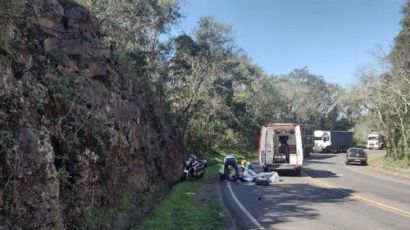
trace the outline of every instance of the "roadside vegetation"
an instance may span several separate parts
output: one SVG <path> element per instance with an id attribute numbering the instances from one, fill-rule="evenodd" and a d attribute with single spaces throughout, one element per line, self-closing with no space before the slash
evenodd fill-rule
<path id="1" fill-rule="evenodd" d="M 76 0 L 87 7 L 99 18 L 101 31 L 105 36 L 106 44 L 115 52 L 110 55 L 116 56 L 119 62 L 134 67 L 133 71 L 141 77 L 139 87 L 143 87 L 156 96 L 158 104 L 165 104 L 171 111 L 167 120 L 178 126 L 187 150 L 196 152 L 214 162 L 221 162 L 225 153 L 232 151 L 240 159 L 256 159 L 255 151 L 260 126 L 272 122 L 290 122 L 308 124 L 316 129 L 329 130 L 349 130 L 354 132 L 354 141 L 357 146 L 364 146 L 368 134 L 372 131 L 383 132 L 387 140 L 387 157 L 382 161 L 384 165 L 392 164 L 407 165 L 410 160 L 410 58 L 410 34 L 407 29 L 410 22 L 410 2 L 406 3 L 403 11 L 402 30 L 397 37 L 393 49 L 380 57 L 381 63 L 380 68 L 365 68 L 358 70 L 358 82 L 348 89 L 326 82 L 322 76 L 310 72 L 307 67 L 302 67 L 283 75 L 273 76 L 266 73 L 247 56 L 246 52 L 236 45 L 231 26 L 219 23 L 212 17 L 203 17 L 193 31 L 170 36 L 168 32 L 179 23 L 181 16 L 178 0 L 157 1 L 133 1 L 119 0 L 114 4 L 109 1 Z M 192 203 L 183 205 L 182 210 L 173 210 L 174 206 L 180 202 L 193 202 L 192 198 L 186 198 L 184 191 L 198 191 L 201 181 L 189 183 L 185 182 L 176 186 L 170 196 L 156 211 L 156 216 L 162 216 L 165 220 L 156 226 L 172 226 L 173 221 L 186 224 L 192 217 L 187 214 L 197 212 L 191 210 Z M 155 228 L 156 219 L 144 222 L 143 226 Z M 213 210 L 213 206 L 199 206 L 199 210 Z M 240 149 L 251 149 L 247 153 L 235 151 Z"/>
<path id="2" fill-rule="evenodd" d="M 385 171 L 394 175 L 398 175 L 403 176 L 410 178 L 410 165 L 409 161 L 405 159 L 399 160 L 393 160 L 392 158 L 385 156 L 379 156 L 372 159 L 369 159 L 369 165 L 377 169 L 380 169 Z"/>
<path id="3" fill-rule="evenodd" d="M 214 153 L 208 154 L 207 159 L 208 159 L 213 163 L 223 163 L 224 159 L 225 156 L 229 154 L 233 154 L 239 163 L 242 160 L 253 161 L 257 159 L 258 158 L 257 151 L 252 149 L 246 150 L 228 149 L 224 149 Z"/>
<path id="4" fill-rule="evenodd" d="M 152 149 L 150 138 L 163 133 L 173 133 L 173 126 L 181 136 L 186 152 L 192 151 L 217 163 L 222 161 L 226 153 L 231 152 L 240 160 L 255 160 L 259 129 L 265 123 L 288 122 L 312 125 L 313 129 L 332 130 L 352 130 L 355 134 L 356 145 L 363 145 L 369 132 L 374 131 L 383 132 L 387 142 L 387 156 L 376 163 L 381 167 L 408 168 L 410 163 L 410 68 L 410 0 L 403 10 L 402 29 L 396 39 L 392 50 L 380 56 L 381 68 L 364 68 L 358 71 L 358 83 L 349 88 L 326 82 L 323 77 L 302 66 L 286 74 L 276 76 L 265 73 L 236 43 L 231 26 L 220 23 L 212 17 L 202 17 L 193 31 L 173 35 L 169 33 L 181 21 L 180 0 L 116 0 L 75 0 L 92 11 L 98 23 L 98 33 L 103 37 L 106 53 L 115 68 L 108 70 L 125 76 L 116 82 L 116 87 L 135 93 L 141 101 L 151 101 L 145 107 L 142 102 L 140 111 L 156 115 L 152 125 L 156 132 L 148 135 L 146 143 L 141 146 L 149 160 Z M 211 174 L 217 171 L 215 165 L 208 169 L 207 176 L 200 180 L 180 183 L 175 186 L 167 199 L 158 206 L 153 217 L 144 221 L 139 229 L 194 229 L 216 229 L 223 224 L 218 215 L 218 207 L 215 200 L 198 201 L 191 193 L 199 193 Z M 19 6 L 16 1 L 3 1 L 0 10 L 0 29 L 6 33 L 0 37 L 0 65 L 9 61 L 14 69 L 23 66 L 15 54 L 16 42 L 15 31 L 10 29 L 10 25 L 19 24 Z M 86 137 L 95 137 L 99 152 L 105 153 L 109 136 L 104 132 L 97 132 L 99 127 L 95 125 L 87 126 L 82 125 Z M 6 125 L 0 124 L 0 154 L 5 155 L 11 151 L 15 138 Z M 86 115 L 78 112 L 73 122 Z M 65 83 L 61 82 L 57 88 L 65 91 Z M 138 119 L 137 123 L 143 127 L 145 122 Z M 16 101 L 10 101 L 10 109 Z M 10 7 L 4 2 L 13 2 Z M 124 99 L 127 95 L 118 95 Z M 40 105 L 38 110 L 45 109 Z M 73 132 L 71 127 L 67 132 Z"/>
<path id="5" fill-rule="evenodd" d="M 152 217 L 144 220 L 136 229 L 138 230 L 153 229 L 187 229 L 185 230 L 194 229 L 223 229 L 224 223 L 224 219 L 220 215 L 220 208 L 215 196 L 215 188 L 211 187 L 218 179 L 217 175 L 218 165 L 222 163 L 226 153 L 234 154 L 238 161 L 244 160 L 251 161 L 256 159 L 257 155 L 255 150 L 242 150 L 242 151 L 226 149 L 207 155 L 211 157 L 207 159 L 212 163 L 206 170 L 205 176 L 198 180 L 190 180 L 179 183 L 173 187 L 167 198 L 160 202 L 156 208 Z"/>
<path id="6" fill-rule="evenodd" d="M 198 180 L 191 180 L 185 181 L 174 186 L 169 195 L 166 199 L 159 203 L 154 212 L 154 215 L 150 218 L 143 220 L 141 224 L 135 229 L 140 230 L 149 230 L 153 229 L 160 230 L 181 230 L 213 230 L 222 229 L 224 225 L 223 217 L 220 216 L 218 203 L 216 199 L 214 191 L 209 186 L 209 181 L 216 179 L 211 175 L 215 175 L 217 171 L 217 166 L 213 165 L 208 168 L 204 177 Z"/>
<path id="7" fill-rule="evenodd" d="M 353 87 L 347 90 L 343 98 L 345 104 L 349 105 L 353 119 L 357 121 L 353 128 L 358 138 L 362 144 L 366 139 L 366 135 L 371 131 L 376 131 L 384 134 L 386 141 L 387 153 L 386 158 L 380 159 L 378 165 L 389 168 L 406 168 L 410 163 L 410 59 L 410 33 L 408 29 L 410 22 L 410 1 L 407 1 L 403 9 L 403 13 L 404 17 L 401 21 L 401 31 L 395 39 L 392 50 L 385 52 L 377 52 L 377 56 L 380 61 L 380 65 L 376 67 L 364 67 L 358 71 L 358 83 Z"/>
<path id="8" fill-rule="evenodd" d="M 266 73 L 247 56 L 246 52 L 237 46 L 231 26 L 217 22 L 213 17 L 202 17 L 194 30 L 171 36 L 167 33 L 180 21 L 179 0 L 159 1 L 118 1 L 114 4 L 109 1 L 76 0 L 87 7 L 100 19 L 100 28 L 105 36 L 106 43 L 112 48 L 120 63 L 124 62 L 140 71 L 143 87 L 148 89 L 159 98 L 158 104 L 164 104 L 170 108 L 172 119 L 180 129 L 187 149 L 199 153 L 215 153 L 222 149 L 256 149 L 258 135 L 261 125 L 272 122 L 292 122 L 309 124 L 317 129 L 336 130 L 348 130 L 355 124 L 349 116 L 348 107 L 339 103 L 339 97 L 344 91 L 343 87 L 326 82 L 322 76 L 310 72 L 308 68 L 303 66 L 287 74 L 275 76 Z M 139 22 L 128 24 L 123 21 Z"/>
<path id="9" fill-rule="evenodd" d="M 373 131 L 384 132 L 387 139 L 389 156 L 398 160 L 408 155 L 409 122 L 408 101 L 409 78 L 408 69 L 405 65 L 408 51 L 405 28 L 408 8 L 404 8 L 403 30 L 397 38 L 393 50 L 384 55 L 379 55 L 383 63 L 377 71 L 367 68 L 360 69 L 357 74 L 358 80 L 356 84 L 347 88 L 326 82 L 322 76 L 310 72 L 308 68 L 303 66 L 287 74 L 274 76 L 266 73 L 236 44 L 231 26 L 217 22 L 213 17 L 202 17 L 194 30 L 171 36 L 168 32 L 178 24 L 181 17 L 179 0 L 157 1 L 117 1 L 115 5 L 109 1 L 76 0 L 87 7 L 100 19 L 100 28 L 105 37 L 106 44 L 114 51 L 112 55 L 118 58 L 119 63 L 127 63 L 140 76 L 139 85 L 155 95 L 158 104 L 165 104 L 172 112 L 166 115 L 179 127 L 187 149 L 199 153 L 216 153 L 221 149 L 255 149 L 260 125 L 272 122 L 293 122 L 311 125 L 314 129 L 331 130 L 349 130 L 354 132 L 354 138 L 356 146 L 364 146 L 368 134 Z M 123 24 L 126 20 L 139 22 L 131 24 Z"/>

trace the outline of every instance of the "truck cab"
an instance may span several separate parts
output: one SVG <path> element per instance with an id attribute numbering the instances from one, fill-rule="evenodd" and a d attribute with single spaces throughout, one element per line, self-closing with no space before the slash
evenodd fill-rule
<path id="1" fill-rule="evenodd" d="M 299 125 L 291 123 L 276 123 L 272 124 L 269 124 L 261 128 L 259 140 L 259 160 L 265 171 L 276 170 L 274 171 L 283 170 L 295 170 L 296 174 L 300 176 L 303 165 L 304 154 L 303 151 L 301 129 Z"/>
<path id="2" fill-rule="evenodd" d="M 320 152 L 327 148 L 327 146 L 331 143 L 325 143 L 324 135 L 324 131 L 320 130 L 315 130 L 314 133 L 314 145 L 313 150 L 316 152 Z"/>
<path id="3" fill-rule="evenodd" d="M 353 137 L 353 133 L 348 131 L 329 131 L 315 130 L 314 133 L 314 148 L 313 148 L 315 152 L 330 152 L 335 153 L 342 152 L 346 152 L 348 148 L 352 147 Z"/>
<path id="4" fill-rule="evenodd" d="M 370 133 L 368 136 L 367 143 L 366 147 L 368 148 L 366 149 L 383 149 L 385 145 L 384 142 L 384 137 L 381 133 L 373 132 L 375 133 Z"/>

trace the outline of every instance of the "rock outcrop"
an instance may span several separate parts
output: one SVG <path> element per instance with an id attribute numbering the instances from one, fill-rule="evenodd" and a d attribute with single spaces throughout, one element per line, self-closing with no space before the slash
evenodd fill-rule
<path id="1" fill-rule="evenodd" d="M 72 1 L 66 0 L 29 0 L 25 2 L 24 21 L 11 33 L 18 44 L 11 53 L 0 51 L 0 221 L 0 229 L 111 229 L 115 219 L 133 212 L 137 213 L 176 182 L 182 167 L 181 162 L 182 143 L 177 127 L 173 126 L 166 109 L 144 85 L 140 78 L 125 70 L 110 55 L 101 42 L 96 19 L 85 9 Z"/>

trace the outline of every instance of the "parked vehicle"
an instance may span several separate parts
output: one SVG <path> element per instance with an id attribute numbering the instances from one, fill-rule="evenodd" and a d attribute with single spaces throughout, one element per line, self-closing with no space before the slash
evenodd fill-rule
<path id="1" fill-rule="evenodd" d="M 346 154 L 346 162 L 345 160 L 346 165 L 350 164 L 351 163 L 358 163 L 362 165 L 367 165 L 367 153 L 361 148 L 349 148 Z"/>
<path id="2" fill-rule="evenodd" d="M 261 128 L 259 139 L 259 162 L 262 164 L 264 171 L 279 170 L 295 170 L 296 174 L 300 176 L 304 158 L 301 129 L 299 125 L 291 123 L 275 123 L 266 125 Z"/>
<path id="3" fill-rule="evenodd" d="M 385 146 L 384 139 L 384 135 L 380 133 L 376 132 L 375 132 L 368 134 L 367 145 L 367 149 L 383 149 Z"/>
<path id="4" fill-rule="evenodd" d="M 319 152 L 330 152 L 335 153 L 340 152 L 344 152 L 351 147 L 352 147 L 353 139 L 353 133 L 348 131 L 329 131 L 315 130 L 314 133 L 314 151 Z"/>
<path id="5" fill-rule="evenodd" d="M 180 179 L 182 181 L 188 178 L 194 178 L 196 179 L 202 177 L 205 173 L 205 167 L 207 167 L 207 163 L 206 160 L 200 160 L 195 156 L 190 156 L 184 165 L 184 169 Z"/>

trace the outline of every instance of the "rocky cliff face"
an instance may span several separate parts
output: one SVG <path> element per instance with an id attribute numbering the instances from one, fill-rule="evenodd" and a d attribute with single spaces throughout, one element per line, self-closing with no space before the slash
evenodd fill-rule
<path id="1" fill-rule="evenodd" d="M 182 145 L 178 130 L 167 116 L 167 109 L 157 101 L 144 84 L 140 77 L 127 70 L 130 66 L 121 66 L 101 44 L 96 20 L 82 7 L 69 0 L 28 0 L 22 6 L 22 14 L 15 18 L 3 17 L 2 23 L 7 32 L 0 43 L 0 229 L 31 229 L 35 228 L 54 229 L 91 229 L 112 228 L 114 220 L 131 212 L 138 212 L 177 180 L 182 168 L 181 161 Z"/>

